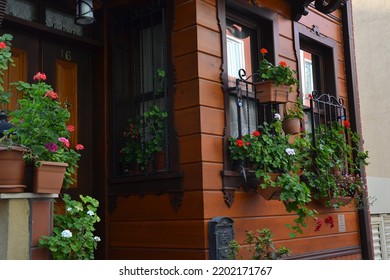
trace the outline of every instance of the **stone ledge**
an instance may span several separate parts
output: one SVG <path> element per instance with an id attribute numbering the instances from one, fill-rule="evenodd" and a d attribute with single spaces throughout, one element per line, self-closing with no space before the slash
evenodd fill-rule
<path id="1" fill-rule="evenodd" d="M 27 193 L 0 193 L 0 200 L 3 199 L 44 199 L 57 198 L 60 196 L 57 194 L 45 194 L 29 193 L 25 192 Z"/>

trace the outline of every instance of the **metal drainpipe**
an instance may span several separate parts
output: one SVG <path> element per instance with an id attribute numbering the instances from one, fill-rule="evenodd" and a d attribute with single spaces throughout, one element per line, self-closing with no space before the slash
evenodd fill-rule
<path id="1" fill-rule="evenodd" d="M 359 104 L 360 104 L 359 100 L 357 84 L 357 75 L 355 59 L 353 28 L 352 25 L 352 12 L 351 1 L 348 1 L 342 8 L 342 24 L 346 70 L 347 84 L 347 88 L 349 104 L 349 110 L 351 117 L 351 128 L 361 134 L 361 120 Z M 362 255 L 363 259 L 374 259 L 372 239 L 370 216 L 370 211 L 366 209 L 358 210 L 359 224 L 359 229 L 362 251 Z M 365 179 L 365 168 L 362 166 L 362 175 Z"/>

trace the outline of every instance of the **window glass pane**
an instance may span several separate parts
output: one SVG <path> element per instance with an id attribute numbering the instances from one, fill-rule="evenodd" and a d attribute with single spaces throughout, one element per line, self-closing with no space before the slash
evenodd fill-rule
<path id="1" fill-rule="evenodd" d="M 167 45 L 165 26 L 165 9 L 161 6 L 146 7 L 147 5 L 141 9 L 119 12 L 113 16 L 112 37 L 112 79 L 113 83 L 112 88 L 112 126 L 114 138 L 112 142 L 113 148 L 113 160 L 114 176 L 120 176 L 147 175 L 162 171 L 168 171 L 169 162 L 168 145 L 168 101 L 166 77 L 166 56 Z M 156 167 L 158 152 L 164 152 L 163 166 Z"/>
<path id="2" fill-rule="evenodd" d="M 8 0 L 6 5 L 6 9 L 5 13 L 9 15 L 13 16 L 30 21 L 36 22 L 37 20 L 37 8 L 35 4 L 30 1 L 24 0 Z"/>
<path id="3" fill-rule="evenodd" d="M 226 35 L 227 63 L 228 74 L 229 80 L 229 86 L 234 86 L 236 78 L 238 78 L 238 73 L 240 69 L 245 69 L 247 75 L 251 75 L 253 73 L 252 62 L 252 54 L 253 52 L 252 47 L 256 40 L 256 33 L 254 29 L 249 28 L 242 24 L 235 22 L 231 20 L 227 20 Z"/>
<path id="4" fill-rule="evenodd" d="M 72 14 L 67 14 L 53 9 L 47 8 L 45 12 L 46 18 L 46 26 L 50 27 L 66 32 L 71 33 L 75 35 L 82 36 L 83 34 L 83 27 L 79 26 L 74 23 L 74 17 L 76 17 Z"/>

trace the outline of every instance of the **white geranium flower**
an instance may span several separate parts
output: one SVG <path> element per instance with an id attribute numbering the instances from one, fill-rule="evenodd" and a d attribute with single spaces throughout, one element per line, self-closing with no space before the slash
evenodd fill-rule
<path id="1" fill-rule="evenodd" d="M 286 148 L 286 150 L 285 150 L 288 155 L 295 155 L 295 150 L 290 148 Z"/>
<path id="2" fill-rule="evenodd" d="M 70 207 L 68 208 L 67 209 L 68 212 L 72 211 L 72 208 Z"/>
<path id="3" fill-rule="evenodd" d="M 280 114 L 279 113 L 275 113 L 274 116 L 275 119 L 280 120 L 281 118 Z"/>
<path id="4" fill-rule="evenodd" d="M 94 212 L 90 210 L 86 213 L 89 214 L 87 215 L 94 216 Z"/>
<path id="5" fill-rule="evenodd" d="M 62 230 L 61 236 L 65 238 L 71 238 L 72 236 L 72 232 L 69 230 L 64 230 L 63 232 Z"/>
<path id="6" fill-rule="evenodd" d="M 98 236 L 94 236 L 94 240 L 98 242 L 102 241 L 100 240 L 102 239 Z"/>

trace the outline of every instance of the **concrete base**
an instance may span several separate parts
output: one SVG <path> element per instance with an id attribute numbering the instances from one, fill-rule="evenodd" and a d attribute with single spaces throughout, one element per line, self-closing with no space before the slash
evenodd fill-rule
<path id="1" fill-rule="evenodd" d="M 38 247 L 38 240 L 43 235 L 49 235 L 52 233 L 53 221 L 53 200 L 59 196 L 55 194 L 13 193 L 0 193 L 0 260 L 18 260 L 41 259 L 48 259 L 49 255 L 46 249 Z"/>

